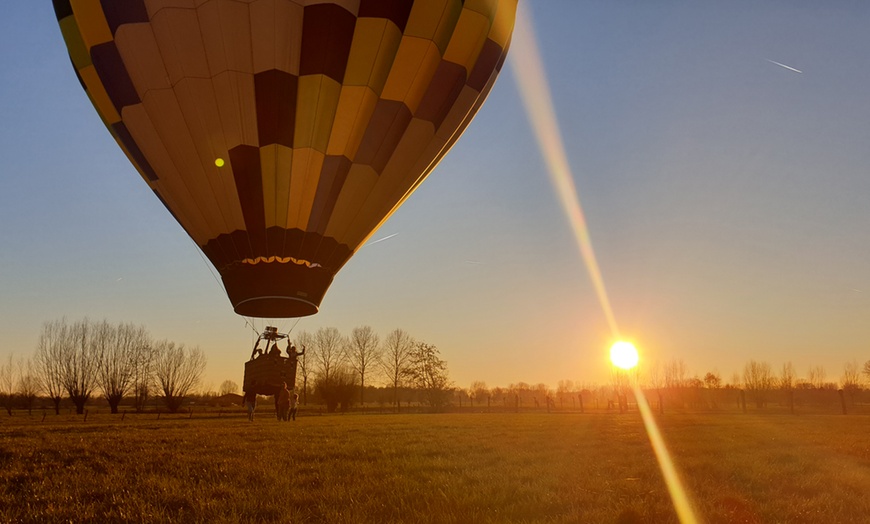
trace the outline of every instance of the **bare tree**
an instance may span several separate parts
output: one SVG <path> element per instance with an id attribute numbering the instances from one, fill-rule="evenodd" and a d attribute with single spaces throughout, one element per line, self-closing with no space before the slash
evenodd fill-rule
<path id="1" fill-rule="evenodd" d="M 664 366 L 663 374 L 664 384 L 672 398 L 676 397 L 682 406 L 685 402 L 683 389 L 686 387 L 688 376 L 687 366 L 683 360 L 674 358 Z"/>
<path id="2" fill-rule="evenodd" d="M 866 377 L 869 382 L 870 380 L 870 360 L 869 360 L 864 363 L 863 368 L 863 373 Z"/>
<path id="3" fill-rule="evenodd" d="M 473 381 L 470 386 L 468 391 L 471 398 L 479 405 L 486 399 L 488 399 L 490 393 L 486 383 L 483 381 Z M 564 383 L 566 381 L 560 381 L 560 388 Z M 568 383 L 572 383 L 569 379 Z M 560 393 L 565 392 L 560 390 Z"/>
<path id="4" fill-rule="evenodd" d="M 826 378 L 826 372 L 824 366 L 813 366 L 808 370 L 807 380 L 813 387 L 817 389 L 821 389 L 824 387 Z"/>
<path id="5" fill-rule="evenodd" d="M 318 329 L 314 338 L 314 350 L 313 359 L 316 364 L 320 378 L 328 382 L 335 370 L 344 364 L 345 356 L 344 349 L 346 345 L 346 341 L 337 328 L 331 327 Z"/>
<path id="6" fill-rule="evenodd" d="M 783 364 L 778 383 L 779 388 L 788 391 L 792 390 L 795 384 L 796 376 L 794 368 L 790 361 Z"/>
<path id="7" fill-rule="evenodd" d="M 436 346 L 422 342 L 418 342 L 412 347 L 409 370 L 409 375 L 414 386 L 420 390 L 426 403 L 431 407 L 436 409 L 442 407 L 447 403 L 449 391 L 451 386 L 448 379 L 446 362 L 440 358 L 440 354 Z"/>
<path id="8" fill-rule="evenodd" d="M 56 415 L 60 414 L 60 404 L 64 390 L 61 365 L 68 328 L 64 320 L 55 320 L 49 322 L 45 322 L 37 342 L 36 352 L 34 358 L 35 373 L 42 390 L 53 402 Z"/>
<path id="9" fill-rule="evenodd" d="M 703 380 L 704 386 L 707 390 L 709 400 L 712 408 L 717 408 L 717 401 L 718 391 L 721 387 L 722 383 L 721 377 L 718 371 L 706 372 Z"/>
<path id="10" fill-rule="evenodd" d="M 738 372 L 733 372 L 731 378 L 730 385 L 735 388 L 740 389 L 741 389 L 743 385 L 740 373 Z"/>
<path id="11" fill-rule="evenodd" d="M 297 362 L 298 368 L 298 372 L 301 373 L 303 383 L 302 392 L 302 399 L 303 405 L 307 405 L 308 382 L 313 378 L 313 355 L 315 351 L 315 344 L 313 336 L 306 331 L 302 331 L 296 337 L 296 342 L 300 348 L 305 348 L 305 352 L 299 357 Z"/>
<path id="12" fill-rule="evenodd" d="M 844 364 L 843 374 L 840 381 L 842 389 L 849 394 L 851 399 L 854 401 L 854 397 L 861 387 L 861 372 L 859 364 L 857 360 L 852 360 Z"/>
<path id="13" fill-rule="evenodd" d="M 239 392 L 239 387 L 237 383 L 231 380 L 226 380 L 221 383 L 219 390 L 219 396 L 224 396 L 230 394 L 235 394 Z"/>
<path id="14" fill-rule="evenodd" d="M 76 414 L 83 414 L 85 405 L 90 399 L 92 394 L 96 387 L 99 368 L 99 356 L 94 338 L 94 325 L 86 318 L 73 324 L 65 331 L 66 335 L 61 341 L 60 368 L 60 375 L 63 386 L 76 408 Z"/>
<path id="15" fill-rule="evenodd" d="M 398 411 L 399 405 L 398 391 L 407 375 L 411 359 L 411 351 L 414 345 L 414 341 L 406 331 L 397 328 L 388 334 L 384 342 L 383 352 L 381 356 L 381 367 L 384 374 L 388 380 L 388 386 L 393 389 L 393 402 Z"/>
<path id="16" fill-rule="evenodd" d="M 104 322 L 95 326 L 94 340 L 100 357 L 98 381 L 100 389 L 110 406 L 111 413 L 117 413 L 119 405 L 123 397 L 133 388 L 137 361 L 140 355 L 149 344 L 148 335 L 144 327 L 137 327 L 131 324 L 121 324 L 117 326 L 112 326 Z"/>
<path id="17" fill-rule="evenodd" d="M 16 369 L 13 363 L 13 355 L 9 354 L 7 363 L 0 364 L 0 403 L 10 417 L 12 414 L 12 410 L 14 402 L 16 379 Z"/>
<path id="18" fill-rule="evenodd" d="M 21 359 L 18 363 L 17 392 L 22 402 L 23 407 L 30 413 L 34 403 L 40 391 L 40 383 L 35 373 L 33 363 L 30 359 L 26 360 Z"/>
<path id="19" fill-rule="evenodd" d="M 156 342 L 154 346 L 154 373 L 159 387 L 162 392 L 168 409 L 172 412 L 177 412 L 182 405 L 185 396 L 189 394 L 198 384 L 206 366 L 206 356 L 198 347 L 188 349 L 182 344 L 177 345 L 173 342 L 165 341 Z"/>
<path id="20" fill-rule="evenodd" d="M 155 349 L 150 337 L 146 337 L 143 344 L 134 355 L 133 366 L 130 386 L 132 390 L 134 404 L 134 408 L 138 414 L 143 412 L 148 400 L 152 393 L 154 386 L 155 379 L 154 375 Z"/>
<path id="21" fill-rule="evenodd" d="M 757 407 L 761 408 L 766 405 L 768 392 L 772 389 L 774 382 L 770 364 L 766 362 L 758 362 L 751 360 L 744 367 L 743 379 L 746 389 L 755 400 Z"/>
<path id="22" fill-rule="evenodd" d="M 678 389 L 684 387 L 686 383 L 688 371 L 685 362 L 681 359 L 673 359 L 664 366 L 664 377 L 665 387 L 669 389 Z"/>
<path id="23" fill-rule="evenodd" d="M 662 389 L 664 385 L 664 375 L 662 371 L 660 362 L 657 359 L 652 365 L 645 370 L 650 387 L 656 392 L 658 403 L 658 409 L 660 413 L 664 412 Z"/>
<path id="24" fill-rule="evenodd" d="M 379 360 L 381 351 L 378 336 L 369 325 L 353 328 L 347 347 L 347 359 L 350 366 L 360 378 L 360 406 L 364 405 L 364 393 L 366 373 L 374 368 L 375 363 Z"/>

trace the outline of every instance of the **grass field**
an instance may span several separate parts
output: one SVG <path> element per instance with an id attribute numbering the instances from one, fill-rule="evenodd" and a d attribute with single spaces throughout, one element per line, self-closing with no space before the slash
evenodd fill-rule
<path id="1" fill-rule="evenodd" d="M 104 414 L 88 417 L 18 414 L 0 419 L 0 522 L 446 522 L 450 523 L 525 522 L 677 522 L 677 518 L 638 413 L 614 414 L 484 414 L 308 416 L 282 424 L 261 413 L 253 424 L 239 411 L 230 416 L 125 416 Z M 659 417 L 660 427 L 701 522 L 869 522 L 870 514 L 870 416 L 799 415 L 671 414 Z"/>

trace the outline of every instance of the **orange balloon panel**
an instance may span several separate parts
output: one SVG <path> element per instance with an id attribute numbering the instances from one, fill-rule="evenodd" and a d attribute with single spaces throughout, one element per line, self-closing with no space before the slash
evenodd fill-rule
<path id="1" fill-rule="evenodd" d="M 518 0 L 161 0 L 54 0 L 56 15 L 80 81 L 108 128 L 143 178 L 219 271 L 236 313 L 250 317 L 292 317 L 315 314 L 337 271 L 429 173 L 461 134 L 487 95 L 505 59 Z"/>

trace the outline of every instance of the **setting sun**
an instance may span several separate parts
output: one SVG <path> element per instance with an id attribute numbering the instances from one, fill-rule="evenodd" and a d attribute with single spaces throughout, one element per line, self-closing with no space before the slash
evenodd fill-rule
<path id="1" fill-rule="evenodd" d="M 632 343 L 623 341 L 618 341 L 611 346 L 610 353 L 611 362 L 616 366 L 625 370 L 629 370 L 637 365 L 639 358 L 637 350 Z"/>

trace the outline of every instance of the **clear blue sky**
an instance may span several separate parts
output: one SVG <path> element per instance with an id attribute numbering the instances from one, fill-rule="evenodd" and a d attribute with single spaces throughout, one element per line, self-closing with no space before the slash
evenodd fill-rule
<path id="1" fill-rule="evenodd" d="M 646 360 L 683 359 L 694 374 L 717 369 L 726 381 L 750 359 L 769 361 L 775 369 L 790 360 L 802 377 L 813 364 L 826 367 L 829 381 L 838 379 L 847 360 L 870 360 L 870 95 L 870 4 L 855 2 L 613 2 L 566 0 L 529 0 L 562 132 L 602 272 L 621 333 L 635 340 Z M 373 238 L 396 237 L 364 247 L 338 275 L 316 316 L 299 320 L 296 331 L 332 326 L 348 335 L 354 326 L 371 325 L 381 336 L 398 327 L 440 349 L 458 386 L 480 379 L 492 386 L 521 381 L 554 385 L 561 379 L 606 383 L 610 332 L 549 179 L 526 116 L 508 62 L 489 99 L 460 141 L 427 181 Z M 31 355 L 43 322 L 62 317 L 141 323 L 155 336 L 202 347 L 210 358 L 206 381 L 214 387 L 227 378 L 240 382 L 254 332 L 234 313 L 208 263 L 140 179 L 102 125 L 75 78 L 49 1 L 10 2 L 0 23 L 0 153 L 2 157 L 0 213 L 0 357 Z"/>

